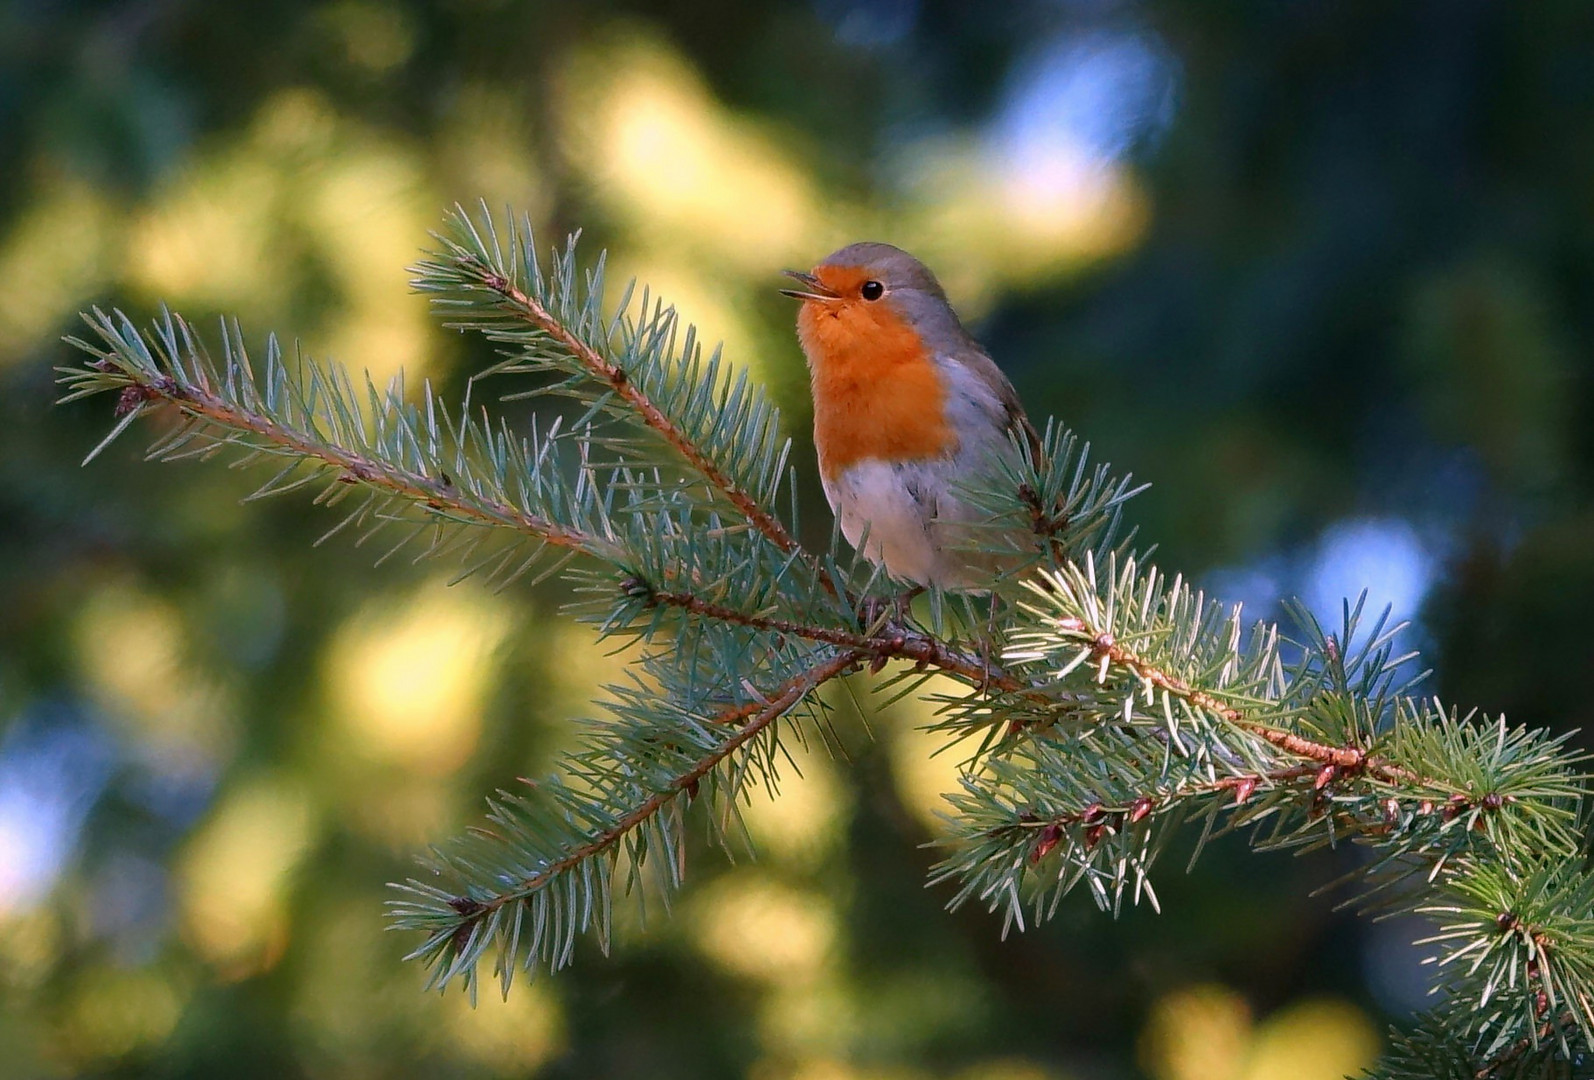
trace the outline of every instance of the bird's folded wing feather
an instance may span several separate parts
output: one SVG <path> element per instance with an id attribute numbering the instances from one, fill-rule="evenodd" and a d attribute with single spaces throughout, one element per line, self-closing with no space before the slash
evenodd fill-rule
<path id="1" fill-rule="evenodd" d="M 1041 441 L 1037 432 L 1027 415 L 1017 394 L 1008 378 L 993 360 L 982 351 L 969 349 L 960 358 L 971 373 L 992 390 L 1005 409 L 1008 430 L 1021 435 L 1031 452 L 1033 458 L 1038 462 L 1041 454 Z"/>

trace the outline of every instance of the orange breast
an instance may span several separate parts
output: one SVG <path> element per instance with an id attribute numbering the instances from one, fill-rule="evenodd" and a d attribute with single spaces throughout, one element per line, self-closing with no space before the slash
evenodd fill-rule
<path id="1" fill-rule="evenodd" d="M 887 305 L 857 301 L 828 304 L 807 301 L 799 313 L 799 335 L 812 369 L 816 447 L 822 474 L 832 479 L 858 461 L 876 458 L 890 461 L 932 458 L 956 450 L 957 437 L 946 422 L 945 388 L 918 336 Z"/>

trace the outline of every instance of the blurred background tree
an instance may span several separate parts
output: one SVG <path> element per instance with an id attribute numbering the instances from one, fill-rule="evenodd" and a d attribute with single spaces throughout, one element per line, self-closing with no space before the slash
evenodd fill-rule
<path id="1" fill-rule="evenodd" d="M 994 1080 L 1146 1075 L 1163 1080 L 1337 1076 L 1372 1060 L 1383 1024 L 1421 1005 L 1413 934 L 1340 915 L 1307 894 L 1355 853 L 1296 860 L 1215 849 L 1192 878 L 1165 878 L 1164 913 L 1108 921 L 1081 895 L 1047 928 L 1001 943 L 997 921 L 920 887 L 952 762 L 930 757 L 912 702 L 842 723 L 843 754 L 814 753 L 781 799 L 749 813 L 761 859 L 731 867 L 705 851 L 675 918 L 628 930 L 616 956 L 478 1007 L 422 996 L 400 940 L 381 934 L 383 883 L 409 873 L 411 852 L 477 818 L 485 790 L 542 768 L 617 662 L 558 614 L 558 585 L 492 596 L 338 542 L 309 547 L 333 520 L 293 499 L 236 505 L 244 482 L 220 469 L 144 467 L 129 440 L 81 472 L 76 464 L 104 432 L 103 402 L 53 410 L 52 371 L 77 308 L 95 302 L 231 314 L 382 378 L 400 368 L 454 388 L 488 356 L 434 326 L 402 273 L 454 199 L 524 207 L 549 238 L 579 225 L 773 387 L 798 438 L 807 430 L 806 378 L 774 272 L 868 235 L 923 255 L 1037 414 L 1058 413 L 1110 460 L 1157 485 L 1132 510 L 1162 560 L 1266 618 L 1292 593 L 1325 613 L 1363 586 L 1406 618 L 1437 667 L 1434 690 L 1537 726 L 1587 726 L 1594 568 L 1589 340 L 1594 330 L 1594 13 L 1571 1 L 1296 4 L 1025 0 L 999 6 L 913 2 L 443 3 L 12 3 L 0 9 L 0 937 L 0 1053 L 16 1076 L 718 1076 Z M 801 456 L 816 536 L 829 528 L 809 459 Z"/>

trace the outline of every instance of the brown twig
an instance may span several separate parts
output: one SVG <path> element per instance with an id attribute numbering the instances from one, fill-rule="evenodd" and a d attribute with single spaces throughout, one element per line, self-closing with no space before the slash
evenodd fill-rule
<path id="1" fill-rule="evenodd" d="M 907 630 L 869 637 L 855 632 L 754 615 L 686 593 L 648 590 L 650 602 L 670 605 L 701 616 L 778 633 L 784 633 L 855 650 L 874 659 L 904 659 L 962 677 L 982 689 L 993 689 L 1042 701 L 1052 700 L 1039 687 L 925 634 Z M 1101 632 L 1089 638 L 1093 649 L 1106 661 L 1261 738 L 1285 752 L 1317 763 L 1320 767 L 1311 770 L 1319 787 L 1342 775 L 1365 773 L 1389 783 L 1408 785 L 1421 781 L 1415 773 L 1370 755 L 1358 747 L 1328 745 L 1248 719 L 1240 709 L 1157 668 L 1115 641 L 1111 634 Z M 1085 634 L 1084 623 L 1074 619 L 1074 629 Z M 631 578 L 630 586 L 648 588 L 645 584 Z"/>
<path id="2" fill-rule="evenodd" d="M 1235 809 L 1247 803 L 1259 788 L 1284 786 L 1310 780 L 1314 798 L 1341 775 L 1334 766 L 1312 762 L 1259 773 L 1238 774 L 1182 786 L 1170 791 L 1140 795 L 1122 806 L 1108 807 L 1098 804 L 1046 817 L 1021 816 L 1019 821 L 995 827 L 987 835 L 996 835 L 1017 829 L 1041 831 L 1030 854 L 1032 861 L 1039 862 L 1059 842 L 1063 829 L 1080 824 L 1086 825 L 1085 844 L 1092 848 L 1105 831 L 1137 823 L 1154 811 L 1180 799 L 1233 790 Z M 1459 795 L 1442 804 L 1423 798 L 1415 812 L 1420 815 L 1442 814 L 1447 821 L 1475 805 L 1492 806 L 1488 795 L 1475 801 Z M 1398 820 L 1399 800 L 1388 798 L 1383 800 L 1381 821 L 1345 821 L 1369 835 L 1381 835 L 1390 831 Z M 1541 933 L 1531 934 L 1541 953 L 1547 953 L 1549 945 Z M 1519 925 L 1501 916 L 1501 931 L 1514 929 Z"/>
<path id="3" fill-rule="evenodd" d="M 1138 823 L 1157 809 L 1175 799 L 1231 790 L 1235 792 L 1235 806 L 1243 805 L 1263 782 L 1272 785 L 1291 783 L 1313 776 L 1318 771 L 1316 765 L 1301 765 L 1284 768 L 1267 773 L 1230 776 L 1183 787 L 1175 791 L 1138 796 L 1123 807 L 1108 808 L 1096 803 L 1078 810 L 1045 817 L 1028 818 L 1017 823 L 1004 825 L 992 831 L 992 835 L 1014 829 L 1039 830 L 1039 835 L 1030 854 L 1031 861 L 1038 862 L 1054 848 L 1066 828 L 1082 824 L 1086 826 L 1084 840 L 1087 848 L 1093 847 L 1107 830 L 1117 830 L 1125 825 Z"/>

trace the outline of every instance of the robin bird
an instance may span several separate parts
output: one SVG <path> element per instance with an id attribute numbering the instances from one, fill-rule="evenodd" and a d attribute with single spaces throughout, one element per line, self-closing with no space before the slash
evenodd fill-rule
<path id="1" fill-rule="evenodd" d="M 796 327 L 810 369 L 814 408 L 814 437 L 824 492 L 847 540 L 894 578 L 911 584 L 967 591 L 989 591 L 1000 568 L 1013 560 L 968 550 L 976 525 L 986 519 L 958 490 L 1000 476 L 1002 463 L 1017 463 L 1020 438 L 1038 458 L 1040 442 L 1009 380 L 964 328 L 933 273 L 907 252 L 886 243 L 860 242 L 835 251 L 809 273 L 787 270 L 804 288 L 780 290 L 801 302 Z"/>

